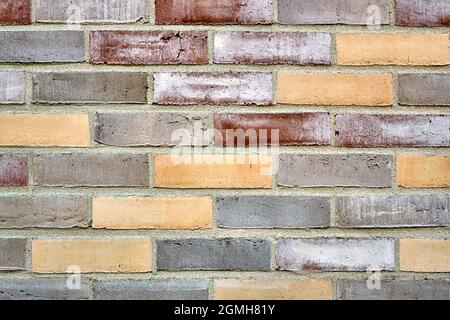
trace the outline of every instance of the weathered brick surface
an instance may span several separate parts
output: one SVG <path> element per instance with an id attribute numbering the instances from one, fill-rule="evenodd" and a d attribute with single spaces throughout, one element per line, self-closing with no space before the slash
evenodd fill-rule
<path id="1" fill-rule="evenodd" d="M 146 103 L 147 79 L 146 73 L 112 72 L 95 72 L 90 73 L 82 72 L 72 72 L 68 73 L 37 73 L 33 74 L 33 102 L 38 103 L 60 104 L 77 103 Z"/>
<path id="2" fill-rule="evenodd" d="M 400 186 L 408 188 L 425 188 L 429 188 L 450 187 L 450 156 L 426 156 L 404 155 L 397 156 L 397 181 Z"/>
<path id="3" fill-rule="evenodd" d="M 84 36 L 83 32 L 66 30 L 68 31 L 0 31 L 0 41 L 2 44 L 2 49 L 0 52 L 0 62 L 12 62 L 31 63 L 36 62 L 40 63 L 61 62 L 81 62 L 85 61 L 84 44 Z"/>
<path id="4" fill-rule="evenodd" d="M 403 271 L 426 272 L 450 272 L 450 240 L 446 239 L 400 239 L 400 270 Z"/>
<path id="5" fill-rule="evenodd" d="M 0 228 L 28 228 L 32 227 L 49 228 L 63 228 L 88 227 L 89 223 L 88 212 L 88 201 L 86 197 L 82 196 L 61 196 L 57 195 L 49 196 L 28 196 L 23 195 L 19 196 L 4 196 L 0 197 Z"/>
<path id="6" fill-rule="evenodd" d="M 272 104 L 272 74 L 268 73 L 259 73 L 238 72 L 234 73 L 158 73 L 154 74 L 154 102 L 157 104 L 182 104 L 223 105 L 227 104 L 246 105 L 268 105 Z"/>
<path id="7" fill-rule="evenodd" d="M 136 280 L 100 280 L 94 282 L 94 298 L 101 300 L 208 300 L 208 281 L 201 279 L 174 279 L 170 278 L 168 279 Z"/>
<path id="8" fill-rule="evenodd" d="M 270 269 L 270 254 L 271 250 L 269 242 L 265 240 L 253 239 L 180 239 L 176 240 L 157 240 L 157 266 L 158 270 L 230 270 L 266 271 Z"/>
<path id="9" fill-rule="evenodd" d="M 42 154 L 34 156 L 34 184 L 40 186 L 63 186 L 67 187 L 86 186 L 111 187 L 118 186 L 149 186 L 149 175 L 148 156 L 144 154 L 89 154 L 65 153 L 63 154 Z"/>
<path id="10" fill-rule="evenodd" d="M 152 259 L 152 245 L 150 240 L 143 239 L 91 240 L 32 240 L 32 268 L 33 272 L 44 273 L 60 273 L 71 272 L 68 267 L 77 266 L 82 273 L 101 273 L 108 272 L 112 273 L 125 272 L 147 272 L 151 271 Z"/>
<path id="11" fill-rule="evenodd" d="M 396 24 L 402 26 L 446 26 L 450 25 L 450 3 L 446 0 L 396 0 L 395 14 L 396 18 Z"/>
<path id="12" fill-rule="evenodd" d="M 101 144 L 120 146 L 155 146 L 208 145 L 211 138 L 206 135 L 203 130 L 207 127 L 207 114 L 154 113 L 144 112 L 122 113 L 124 112 L 97 112 L 95 119 L 95 140 Z"/>
<path id="13" fill-rule="evenodd" d="M 155 0 L 156 24 L 267 24 L 272 22 L 272 0 L 223 0 L 209 1 L 187 0 Z"/>
<path id="14" fill-rule="evenodd" d="M 394 246 L 394 240 L 388 239 L 334 239 L 316 238 L 314 239 L 281 239 L 277 241 L 277 245 L 276 260 L 278 269 L 283 270 L 310 270 L 333 271 L 354 271 L 377 270 L 393 270 L 395 265 Z"/>
<path id="15" fill-rule="evenodd" d="M 120 23 L 135 22 L 147 18 L 147 2 L 144 0 L 98 0 L 94 1 L 88 0 L 37 0 L 35 3 L 35 14 L 37 22 L 64 23 L 69 22 L 69 23 L 102 22 L 109 22 Z"/>
<path id="16" fill-rule="evenodd" d="M 0 187 L 15 187 L 26 186 L 28 183 L 28 162 L 26 154 L 0 154 Z"/>
<path id="17" fill-rule="evenodd" d="M 214 36 L 214 62 L 224 64 L 284 64 L 307 65 L 312 64 L 323 65 L 327 65 L 331 64 L 331 35 L 328 33 L 323 33 L 311 32 L 307 33 L 291 32 L 217 32 Z"/>
<path id="18" fill-rule="evenodd" d="M 360 155 L 356 154 L 338 155 L 313 155 L 291 154 L 281 154 L 280 159 L 278 177 L 278 185 L 289 187 L 334 187 L 338 186 L 347 187 L 390 187 L 392 184 L 391 177 L 392 157 L 385 155 Z"/>
<path id="19" fill-rule="evenodd" d="M 442 106 L 440 105 L 450 106 L 450 74 L 440 73 L 424 73 L 422 74 L 415 73 L 411 74 L 399 74 L 398 83 L 398 96 L 399 104 L 403 105 L 407 105 Z"/>
<path id="20" fill-rule="evenodd" d="M 450 146 L 450 134 L 449 130 L 450 122 L 450 117 L 442 115 L 340 115 L 336 115 L 336 142 L 338 146 L 351 147 L 388 147 L 397 146 L 420 147 L 443 147 Z"/>
<path id="21" fill-rule="evenodd" d="M 179 32 L 167 31 L 95 31 L 90 33 L 90 62 L 96 64 L 208 64 L 208 36 L 206 32 L 184 31 Z"/>
<path id="22" fill-rule="evenodd" d="M 254 146 L 258 145 L 262 146 L 271 145 L 325 145 L 330 143 L 329 113 L 257 113 L 235 114 L 219 113 L 214 115 L 214 128 L 218 130 L 215 140 L 216 145 L 222 145 L 228 147 L 232 147 L 236 146 L 240 147 L 249 145 Z"/>
<path id="23" fill-rule="evenodd" d="M 25 96 L 26 80 L 25 73 L 21 72 L 11 71 L 0 71 L 0 104 L 21 104 L 25 103 Z"/>
<path id="24" fill-rule="evenodd" d="M 27 24 L 31 24 L 31 0 L 2 0 L 0 3 L 0 24 L 20 24 L 18 25 Z"/>
<path id="25" fill-rule="evenodd" d="M 0 270 L 5 270 L 9 271 L 16 270 L 25 270 L 26 266 L 26 255 L 27 239 L 17 238 L 0 238 Z"/>
<path id="26" fill-rule="evenodd" d="M 368 289 L 367 281 L 347 280 L 337 280 L 337 299 L 342 300 L 450 300 L 450 283 L 445 281 L 431 280 L 382 280 L 379 289 Z"/>
<path id="27" fill-rule="evenodd" d="M 336 204 L 336 223 L 338 227 L 359 228 L 374 228 L 413 227 L 444 226 L 448 226 L 448 197 L 444 196 L 418 195 L 397 195 L 395 196 L 377 196 L 355 197 L 338 197 Z"/>
<path id="28" fill-rule="evenodd" d="M 287 24 L 345 24 L 366 25 L 370 19 L 372 12 L 369 8 L 372 6 L 379 8 L 379 16 L 381 24 L 389 24 L 389 0 L 278 0 L 278 19 L 280 23 Z"/>
<path id="29" fill-rule="evenodd" d="M 329 198 L 323 197 L 300 197 L 286 196 L 280 197 L 258 196 L 241 196 L 239 197 L 225 197 L 217 198 L 215 208 L 216 209 L 215 216 L 218 226 L 225 228 L 324 228 L 330 226 L 330 203 Z"/>

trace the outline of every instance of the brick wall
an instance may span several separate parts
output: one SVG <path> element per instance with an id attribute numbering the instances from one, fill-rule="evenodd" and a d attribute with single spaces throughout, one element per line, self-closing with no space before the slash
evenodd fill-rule
<path id="1" fill-rule="evenodd" d="M 450 2 L 446 0 L 204 0 L 1 0 L 0 13 L 0 298 L 107 299 L 123 298 L 154 299 L 450 299 L 450 251 L 449 206 L 450 174 Z M 67 286 L 78 274 L 82 272 L 79 286 Z"/>

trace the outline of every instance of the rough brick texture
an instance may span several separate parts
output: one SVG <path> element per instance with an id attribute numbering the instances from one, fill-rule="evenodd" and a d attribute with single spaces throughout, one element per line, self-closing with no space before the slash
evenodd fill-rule
<path id="1" fill-rule="evenodd" d="M 450 89 L 450 74 L 440 73 L 429 73 L 419 74 L 415 73 L 413 74 L 400 74 L 398 80 L 398 94 L 399 104 L 404 105 L 408 105 L 439 106 L 443 105 L 450 106 L 450 97 L 449 93 Z"/>
<path id="2" fill-rule="evenodd" d="M 397 157 L 397 181 L 400 186 L 408 188 L 429 188 L 450 187 L 450 156 L 432 157 L 408 155 L 401 155 Z"/>
<path id="3" fill-rule="evenodd" d="M 0 154 L 0 187 L 15 187 L 26 186 L 28 183 L 28 162 L 26 154 Z"/>
<path id="4" fill-rule="evenodd" d="M 0 71 L 0 104 L 21 104 L 25 103 L 26 79 L 25 73 L 12 71 Z"/>
<path id="5" fill-rule="evenodd" d="M 425 272 L 450 272 L 450 240 L 446 239 L 443 240 L 439 239 L 400 239 L 400 270 L 404 271 Z"/>
<path id="6" fill-rule="evenodd" d="M 396 0 L 395 14 L 396 16 L 396 24 L 402 26 L 450 26 L 450 3 L 446 0 Z"/>
<path id="7" fill-rule="evenodd" d="M 26 264 L 27 239 L 15 238 L 0 238 L 0 269 L 1 271 L 5 270 L 9 271 L 18 270 L 25 270 Z"/>
<path id="8" fill-rule="evenodd" d="M 0 3 L 0 24 L 20 24 L 18 25 L 27 24 L 31 24 L 31 0 L 2 0 Z"/>

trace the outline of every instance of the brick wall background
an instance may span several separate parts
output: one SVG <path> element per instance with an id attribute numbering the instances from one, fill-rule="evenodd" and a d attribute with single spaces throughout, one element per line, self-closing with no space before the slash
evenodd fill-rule
<path id="1" fill-rule="evenodd" d="M 150 299 L 450 299 L 449 191 L 450 187 L 450 54 L 449 49 L 450 1 L 444 0 L 137 0 L 0 0 L 0 298 L 104 299 L 125 298 Z M 185 141 L 184 162 L 175 164 L 171 155 L 177 148 L 172 136 L 173 132 L 192 133 L 196 139 Z M 269 154 L 254 144 L 265 140 L 261 129 L 279 129 L 279 147 Z M 240 140 L 229 134 L 234 129 L 255 130 L 256 140 Z M 82 271 L 80 288 L 66 286 L 78 271 Z M 235 153 L 224 160 L 220 148 L 225 144 Z M 213 128 L 218 130 L 211 136 L 198 134 Z M 277 141 L 271 132 L 270 143 Z"/>

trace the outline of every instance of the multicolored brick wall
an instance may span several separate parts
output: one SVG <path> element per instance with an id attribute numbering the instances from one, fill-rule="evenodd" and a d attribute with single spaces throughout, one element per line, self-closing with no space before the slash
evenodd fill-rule
<path id="1" fill-rule="evenodd" d="M 90 299 L 450 299 L 450 244 L 449 213 L 450 167 L 450 0 L 23 0 L 0 0 L 0 298 Z"/>

